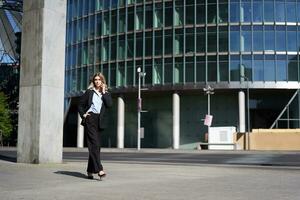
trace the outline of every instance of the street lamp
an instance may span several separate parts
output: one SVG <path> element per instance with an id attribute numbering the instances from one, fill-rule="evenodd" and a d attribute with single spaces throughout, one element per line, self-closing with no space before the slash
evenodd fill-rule
<path id="1" fill-rule="evenodd" d="M 250 150 L 250 115 L 249 100 L 249 81 L 248 77 L 241 75 L 243 76 L 239 76 L 243 79 L 241 80 L 246 79 L 247 83 L 247 134 L 248 146 L 248 150 Z"/>
<path id="2" fill-rule="evenodd" d="M 210 95 L 213 94 L 214 94 L 214 87 L 213 89 L 210 85 L 206 85 L 205 89 L 204 87 L 203 90 L 208 96 L 208 110 L 207 114 L 210 115 Z"/>
<path id="3" fill-rule="evenodd" d="M 137 138 L 137 149 L 140 150 L 141 146 L 141 116 L 142 107 L 141 90 L 141 78 L 145 76 L 146 74 L 145 72 L 141 72 L 141 68 L 139 67 L 137 68 L 138 78 L 138 99 L 137 104 L 138 104 L 137 108 L 138 116 L 138 121 Z"/>

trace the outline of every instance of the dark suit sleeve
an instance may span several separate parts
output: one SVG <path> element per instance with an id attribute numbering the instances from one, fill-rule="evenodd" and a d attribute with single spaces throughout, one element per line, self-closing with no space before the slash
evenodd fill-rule
<path id="1" fill-rule="evenodd" d="M 112 99 L 110 93 L 106 93 L 102 95 L 102 99 L 106 108 L 110 108 L 112 105 Z"/>
<path id="2" fill-rule="evenodd" d="M 80 115 L 80 116 L 83 120 L 83 115 L 85 114 L 87 105 L 88 105 L 88 102 L 89 94 L 87 89 L 86 92 L 80 97 L 78 107 L 78 111 Z"/>

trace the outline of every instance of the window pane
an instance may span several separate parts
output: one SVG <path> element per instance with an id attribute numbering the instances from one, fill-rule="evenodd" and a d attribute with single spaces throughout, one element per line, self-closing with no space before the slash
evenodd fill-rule
<path id="1" fill-rule="evenodd" d="M 172 26 L 173 24 L 173 11 L 172 2 L 166 2 L 165 7 L 165 26 Z"/>
<path id="2" fill-rule="evenodd" d="M 162 60 L 160 59 L 156 59 L 154 63 L 153 74 L 153 83 L 156 84 L 162 84 L 162 79 L 163 75 L 162 70 Z"/>
<path id="3" fill-rule="evenodd" d="M 263 31 L 254 31 L 253 34 L 253 50 L 256 51 L 262 51 L 263 49 Z"/>
<path id="4" fill-rule="evenodd" d="M 144 28 L 143 15 L 143 6 L 138 6 L 136 9 L 136 22 L 135 20 L 136 26 L 136 30 L 139 30 Z"/>
<path id="5" fill-rule="evenodd" d="M 96 60 L 96 63 L 99 63 L 101 60 L 101 39 L 97 39 L 96 42 L 96 51 L 95 55 L 96 59 L 95 57 Z"/>
<path id="6" fill-rule="evenodd" d="M 251 2 L 242 2 L 241 9 L 241 22 L 250 22 L 252 21 L 251 16 L 252 18 L 251 13 L 252 15 L 251 8 Z"/>
<path id="7" fill-rule="evenodd" d="M 287 17 L 287 22 L 295 22 L 297 21 L 296 10 L 297 6 L 296 8 L 296 2 L 286 2 L 286 8 L 287 12 L 286 15 L 287 13 L 286 19 Z M 298 8 L 299 10 L 299 7 Z"/>
<path id="8" fill-rule="evenodd" d="M 240 63 L 239 56 L 231 56 L 230 65 L 230 80 L 233 81 L 240 81 Z"/>
<path id="9" fill-rule="evenodd" d="M 274 52 L 275 48 L 275 36 L 274 27 L 272 26 L 266 26 L 265 29 L 265 48 L 266 52 L 268 50 L 273 50 Z"/>
<path id="10" fill-rule="evenodd" d="M 287 69 L 286 56 L 277 56 L 276 65 L 277 70 L 276 73 L 277 75 L 276 80 L 279 81 L 287 81 Z"/>
<path id="11" fill-rule="evenodd" d="M 133 56 L 134 47 L 133 38 L 133 34 L 129 34 L 131 35 L 127 35 L 127 58 L 132 58 Z"/>
<path id="12" fill-rule="evenodd" d="M 200 52 L 205 52 L 205 29 L 201 27 L 199 28 L 197 28 L 197 33 L 196 31 L 197 36 L 196 41 L 197 39 L 197 50 L 198 54 Z"/>
<path id="13" fill-rule="evenodd" d="M 209 56 L 208 59 L 207 73 L 208 81 L 217 81 L 217 67 L 216 56 Z"/>
<path id="14" fill-rule="evenodd" d="M 260 2 L 253 2 L 253 21 L 256 22 L 262 22 L 263 20 L 262 21 L 263 17 L 263 4 Z"/>
<path id="15" fill-rule="evenodd" d="M 131 61 L 127 62 L 127 67 L 126 80 L 126 84 L 129 85 L 133 85 L 133 74 L 134 72 L 133 67 L 133 63 L 134 62 Z"/>
<path id="16" fill-rule="evenodd" d="M 110 80 L 109 78 L 110 82 L 110 86 L 112 87 L 116 86 L 116 64 L 114 63 L 110 65 Z"/>
<path id="17" fill-rule="evenodd" d="M 134 30 L 134 11 L 133 7 L 129 7 L 131 8 L 128 8 L 128 21 L 127 25 L 128 31 L 130 31 Z"/>
<path id="18" fill-rule="evenodd" d="M 194 7 L 193 5 L 190 5 L 186 6 L 186 24 L 194 24 Z"/>
<path id="19" fill-rule="evenodd" d="M 126 53 L 125 48 L 125 36 L 123 35 L 121 36 L 119 36 L 119 44 L 118 55 L 118 59 L 122 60 L 125 59 L 125 51 Z"/>
<path id="20" fill-rule="evenodd" d="M 199 82 L 205 82 L 206 80 L 206 75 L 205 71 L 206 73 L 205 57 L 197 57 L 196 70 L 196 81 Z"/>
<path id="21" fill-rule="evenodd" d="M 275 81 L 275 65 L 274 60 L 265 60 L 264 71 L 264 80 L 267 81 Z"/>
<path id="22" fill-rule="evenodd" d="M 111 55 L 110 59 L 113 60 L 117 59 L 116 58 L 116 36 L 115 36 L 111 38 L 111 48 L 110 52 L 111 50 Z"/>
<path id="23" fill-rule="evenodd" d="M 142 57 L 143 55 L 143 40 L 142 33 L 137 33 L 136 36 L 136 52 L 135 50 L 136 54 L 136 57 Z"/>
<path id="24" fill-rule="evenodd" d="M 183 30 L 181 29 L 177 29 L 175 33 L 175 41 L 174 46 L 175 54 L 182 54 L 183 52 Z"/>
<path id="25" fill-rule="evenodd" d="M 160 3 L 156 4 L 155 5 L 154 20 L 153 26 L 156 28 L 162 27 L 163 23 L 163 17 L 162 8 L 162 4 Z"/>
<path id="26" fill-rule="evenodd" d="M 146 20 L 145 18 L 146 22 L 146 28 L 149 29 L 147 28 L 152 28 L 153 18 L 153 14 L 152 5 L 147 5 L 146 8 Z"/>
<path id="27" fill-rule="evenodd" d="M 239 2 L 231 2 L 230 5 L 230 22 L 239 22 L 240 20 L 240 9 Z"/>
<path id="28" fill-rule="evenodd" d="M 219 51 L 222 52 L 227 52 L 228 50 L 228 34 L 227 27 L 219 27 Z"/>
<path id="29" fill-rule="evenodd" d="M 264 4 L 264 21 L 269 22 L 273 22 L 274 20 L 274 5 L 273 1 L 265 1 Z"/>
<path id="30" fill-rule="evenodd" d="M 288 64 L 288 80 L 291 81 L 298 81 L 298 62 L 293 60 L 290 60 Z M 296 59 L 297 61 L 297 58 Z"/>
<path id="31" fill-rule="evenodd" d="M 145 79 L 145 84 L 152 84 L 152 59 L 148 60 L 145 60 L 145 71 L 146 75 L 144 79 Z"/>
<path id="32" fill-rule="evenodd" d="M 183 8 L 183 1 L 176 1 L 175 11 L 174 18 L 175 16 L 174 20 L 174 24 L 175 26 L 182 25 L 183 25 L 183 13 L 184 15 Z"/>
<path id="33" fill-rule="evenodd" d="M 192 53 L 195 52 L 194 47 L 195 44 L 194 39 L 194 29 L 186 29 L 186 51 L 184 52 L 188 53 Z"/>
<path id="34" fill-rule="evenodd" d="M 125 11 L 124 7 L 123 9 L 120 9 L 119 14 L 119 31 L 120 33 L 125 32 L 126 22 Z"/>
<path id="35" fill-rule="evenodd" d="M 275 4 L 276 10 L 276 21 L 279 22 L 284 22 L 285 20 L 285 6 L 284 1 L 274 1 L 277 3 Z"/>
<path id="36" fill-rule="evenodd" d="M 89 64 L 94 64 L 94 49 L 95 51 L 94 44 L 94 40 L 90 41 L 88 50 L 88 54 Z"/>
<path id="37" fill-rule="evenodd" d="M 111 32 L 112 34 L 116 33 L 117 29 L 117 13 L 115 9 L 113 12 L 112 10 L 111 17 Z"/>
<path id="38" fill-rule="evenodd" d="M 286 50 L 291 51 L 297 51 L 297 35 L 296 31 L 288 31 L 287 34 L 287 47 L 288 49 Z"/>
<path id="39" fill-rule="evenodd" d="M 102 22 L 102 15 L 101 14 L 97 14 L 96 23 L 96 35 L 99 36 L 100 36 L 102 31 L 101 32 Z"/>
<path id="40" fill-rule="evenodd" d="M 165 54 L 172 54 L 173 52 L 173 41 L 172 34 L 172 30 L 165 30 Z"/>
<path id="41" fill-rule="evenodd" d="M 220 76 L 219 74 L 220 80 L 221 81 L 229 81 L 228 68 L 229 67 L 228 64 L 228 60 L 227 55 L 225 59 L 220 59 L 219 66 L 219 70 Z"/>
<path id="42" fill-rule="evenodd" d="M 193 56 L 190 61 L 186 61 L 185 68 L 185 82 L 194 82 L 194 65 L 193 58 L 194 60 Z"/>
<path id="43" fill-rule="evenodd" d="M 152 56 L 152 32 L 146 32 L 145 37 L 145 55 L 148 56 Z"/>
<path id="44" fill-rule="evenodd" d="M 176 58 L 175 61 L 174 76 L 174 83 L 183 83 L 183 59 L 181 58 Z"/>
<path id="45" fill-rule="evenodd" d="M 205 5 L 204 5 L 200 4 L 202 5 L 197 5 L 197 13 L 196 11 L 197 19 L 197 24 L 204 24 L 205 22 L 205 15 L 206 17 L 205 13 L 206 13 Z"/>
<path id="46" fill-rule="evenodd" d="M 241 40 L 241 51 L 251 51 L 252 47 L 251 32 L 252 31 L 242 31 Z"/>
<path id="47" fill-rule="evenodd" d="M 279 51 L 286 51 L 286 42 L 285 31 L 277 30 L 276 35 L 276 50 Z"/>
<path id="48" fill-rule="evenodd" d="M 126 82 L 125 77 L 125 63 L 123 62 L 119 63 L 118 64 L 117 75 L 116 79 L 117 77 L 117 82 L 116 86 L 125 86 L 125 80 Z"/>
<path id="49" fill-rule="evenodd" d="M 110 30 L 108 29 L 110 29 L 109 22 L 109 14 L 107 11 L 104 15 L 103 28 L 102 27 L 103 32 L 103 36 L 104 35 L 110 34 Z"/>
<path id="50" fill-rule="evenodd" d="M 207 23 L 216 23 L 217 17 L 217 11 L 216 13 L 217 9 L 216 4 L 208 4 L 207 7 L 207 13 L 208 11 L 207 18 Z"/>
<path id="51" fill-rule="evenodd" d="M 247 77 L 250 82 L 252 79 L 252 57 L 247 55 L 248 56 L 243 56 L 242 59 L 242 63 L 240 67 L 240 75 L 245 76 Z"/>
<path id="52" fill-rule="evenodd" d="M 103 40 L 102 55 L 102 61 L 108 61 L 109 51 L 109 42 L 108 38 L 106 38 Z"/>
<path id="53" fill-rule="evenodd" d="M 155 31 L 155 55 L 161 55 L 162 53 L 162 31 Z"/>
<path id="54" fill-rule="evenodd" d="M 264 80 L 263 65 L 263 60 L 258 58 L 254 60 L 253 65 L 253 73 L 254 71 L 253 77 L 253 81 L 262 81 Z"/>
<path id="55" fill-rule="evenodd" d="M 240 51 L 240 31 L 235 29 L 236 30 L 232 30 L 231 28 L 230 36 L 230 50 L 233 51 Z M 235 27 L 233 28 L 238 28 L 239 27 Z M 232 28 L 234 27 L 230 27 Z"/>
<path id="56" fill-rule="evenodd" d="M 173 79 L 173 70 L 172 59 L 165 59 L 164 68 L 164 83 L 172 83 Z"/>
<path id="57" fill-rule="evenodd" d="M 208 52 L 216 52 L 217 50 L 217 42 L 216 44 L 217 39 L 216 28 L 214 27 L 209 27 L 207 30 L 207 34 L 208 42 L 207 41 L 208 48 L 207 46 Z"/>
<path id="58" fill-rule="evenodd" d="M 89 38 L 93 38 L 95 34 L 95 17 L 96 16 L 92 15 L 89 20 L 89 24 L 90 22 L 89 27 Z"/>
<path id="59" fill-rule="evenodd" d="M 219 23 L 223 23 L 228 22 L 228 5 L 226 4 L 219 4 Z"/>

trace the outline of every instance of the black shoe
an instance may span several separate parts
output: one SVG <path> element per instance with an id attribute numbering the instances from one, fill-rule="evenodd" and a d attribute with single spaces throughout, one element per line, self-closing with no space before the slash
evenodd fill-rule
<path id="1" fill-rule="evenodd" d="M 94 178 L 92 174 L 90 173 L 87 174 L 87 179 L 93 179 Z"/>

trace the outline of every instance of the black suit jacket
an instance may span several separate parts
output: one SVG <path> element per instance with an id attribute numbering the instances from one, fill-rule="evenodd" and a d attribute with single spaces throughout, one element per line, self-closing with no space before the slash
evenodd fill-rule
<path id="1" fill-rule="evenodd" d="M 78 108 L 78 111 L 82 119 L 81 124 L 81 125 L 85 126 L 85 119 L 83 116 L 88 110 L 91 107 L 93 98 L 94 90 L 90 89 L 87 89 L 85 93 L 80 97 Z M 105 94 L 102 94 L 102 99 L 103 103 L 101 108 L 99 120 L 99 127 L 100 129 L 104 129 L 107 127 L 108 119 L 106 110 L 112 106 L 112 101 L 110 93 L 106 92 Z"/>

